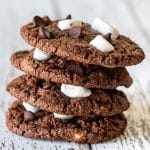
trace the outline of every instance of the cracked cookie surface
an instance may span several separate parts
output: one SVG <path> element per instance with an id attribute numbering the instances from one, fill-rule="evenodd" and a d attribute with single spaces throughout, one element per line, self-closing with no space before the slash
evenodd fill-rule
<path id="1" fill-rule="evenodd" d="M 42 18 L 45 23 L 44 27 L 49 34 L 50 32 L 51 38 L 39 38 L 39 26 L 35 26 L 33 22 L 30 22 L 29 24 L 22 26 L 21 30 L 21 34 L 25 41 L 34 47 L 36 47 L 48 53 L 62 57 L 69 60 L 72 60 L 87 64 L 105 65 L 112 66 L 121 67 L 133 65 L 140 63 L 144 58 L 144 53 L 143 51 L 137 44 L 127 37 L 123 35 L 119 35 L 119 36 L 116 40 L 110 41 L 109 42 L 114 46 L 115 50 L 111 52 L 107 53 L 104 53 L 93 47 L 89 44 L 90 41 L 96 37 L 96 35 L 100 34 L 100 33 L 93 31 L 88 23 L 83 23 L 82 26 L 82 34 L 80 38 L 76 39 L 72 38 L 73 37 L 68 36 L 68 32 L 65 30 L 61 31 L 58 27 L 58 20 L 54 21 L 49 20 L 46 16 Z"/>
<path id="2" fill-rule="evenodd" d="M 123 114 L 119 114 L 111 117 L 99 117 L 95 118 L 89 117 L 86 118 L 82 117 L 76 117 L 70 120 L 65 120 L 55 119 L 52 113 L 49 113 L 45 111 L 40 111 L 35 114 L 37 118 L 33 121 L 25 122 L 23 118 L 24 111 L 25 111 L 20 101 L 15 101 L 9 109 L 7 113 L 6 123 L 9 130 L 16 134 L 32 138 L 36 138 L 52 140 L 63 140 L 75 142 L 88 143 L 97 143 L 112 139 L 113 138 L 117 137 L 122 134 L 125 129 L 127 122 L 126 124 L 126 119 Z"/>
<path id="3" fill-rule="evenodd" d="M 62 114 L 80 116 L 96 115 L 103 116 L 111 116 L 122 112 L 128 109 L 129 105 L 127 98 L 123 92 L 115 90 L 113 90 L 91 89 L 92 93 L 90 96 L 82 98 L 70 98 L 64 95 L 60 90 L 60 84 L 49 82 L 48 87 L 47 85 L 45 89 L 45 81 L 37 79 L 38 78 L 33 77 L 30 75 L 23 75 L 19 77 L 10 82 L 8 86 L 7 87 L 7 91 L 12 95 L 23 102 L 23 101 L 28 103 L 43 110 L 50 112 L 54 112 Z"/>
<path id="4" fill-rule="evenodd" d="M 95 88 L 110 89 L 114 89 L 119 86 L 123 86 L 128 87 L 132 84 L 132 79 L 129 74 L 125 68 L 111 68 L 103 67 L 96 65 L 84 65 L 80 63 L 74 61 L 68 60 L 66 60 L 62 58 L 57 56 L 53 56 L 48 60 L 44 62 L 40 62 L 40 61 L 34 59 L 33 56 L 34 50 L 30 51 L 21 51 L 14 53 L 11 57 L 11 63 L 17 68 L 25 72 L 42 79 L 47 80 L 58 83 L 70 84 L 74 85 L 81 86 L 88 88 Z"/>

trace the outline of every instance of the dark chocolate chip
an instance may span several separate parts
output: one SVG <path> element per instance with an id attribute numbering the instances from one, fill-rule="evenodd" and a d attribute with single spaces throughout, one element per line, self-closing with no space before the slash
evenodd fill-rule
<path id="1" fill-rule="evenodd" d="M 72 65 L 70 65 L 66 68 L 66 72 L 67 71 L 74 74 L 83 75 L 83 71 L 81 67 L 78 65 L 70 64 Z"/>
<path id="2" fill-rule="evenodd" d="M 81 35 L 81 28 L 77 26 L 72 27 L 71 30 L 70 28 L 68 33 L 70 37 L 75 38 L 79 38 Z"/>
<path id="3" fill-rule="evenodd" d="M 103 37 L 108 41 L 112 40 L 111 39 L 111 33 L 107 33 L 109 34 L 105 34 Z"/>
<path id="4" fill-rule="evenodd" d="M 72 19 L 72 17 L 70 13 L 66 18 L 67 19 Z"/>
<path id="5" fill-rule="evenodd" d="M 38 37 L 42 39 L 42 38 L 46 38 L 50 39 L 51 37 L 51 36 L 50 32 L 43 27 L 39 27 L 39 32 Z"/>
<path id="6" fill-rule="evenodd" d="M 36 26 L 45 26 L 46 25 L 44 20 L 40 17 L 39 16 L 35 16 L 33 19 L 33 24 Z"/>
<path id="7" fill-rule="evenodd" d="M 36 84 L 37 88 L 39 86 L 41 89 L 43 86 L 43 84 L 44 80 L 40 79 L 38 79 Z"/>
<path id="8" fill-rule="evenodd" d="M 24 114 L 24 121 L 26 121 L 26 122 L 35 120 L 35 115 L 30 111 L 25 111 Z"/>

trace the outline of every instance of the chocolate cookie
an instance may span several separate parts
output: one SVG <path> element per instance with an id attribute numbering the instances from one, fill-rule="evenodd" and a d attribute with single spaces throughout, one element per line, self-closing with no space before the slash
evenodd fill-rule
<path id="1" fill-rule="evenodd" d="M 144 53 L 143 51 L 138 45 L 128 38 L 122 35 L 120 35 L 117 39 L 108 41 L 113 45 L 115 51 L 103 53 L 104 52 L 100 51 L 89 44 L 89 42 L 95 38 L 99 33 L 98 33 L 93 30 L 92 30 L 90 25 L 86 23 L 82 23 L 82 25 L 81 32 L 78 28 L 78 33 L 76 29 L 72 34 L 73 31 L 68 33 L 68 30 L 60 30 L 58 27 L 58 20 L 54 21 L 52 21 L 46 17 L 43 18 L 39 18 L 40 22 L 35 24 L 35 19 L 34 17 L 34 21 L 28 24 L 23 26 L 21 29 L 21 34 L 25 41 L 27 42 L 34 47 L 36 47 L 48 53 L 56 55 L 65 58 L 65 59 L 77 61 L 86 64 L 107 65 L 112 66 L 121 67 L 133 65 L 140 63 L 144 58 Z M 79 34 L 80 31 L 81 33 Z"/>
<path id="2" fill-rule="evenodd" d="M 128 87 L 132 84 L 132 80 L 129 74 L 125 68 L 109 68 L 103 67 L 96 65 L 84 65 L 80 63 L 74 61 L 68 60 L 66 60 L 60 57 L 56 56 L 53 55 L 49 60 L 41 62 L 33 58 L 33 54 L 34 50 L 30 51 L 32 52 L 26 51 L 22 51 L 14 53 L 11 58 L 11 63 L 17 68 L 25 72 L 42 79 L 49 80 L 53 82 L 59 83 L 63 83 L 82 86 L 88 88 L 95 88 L 110 89 L 114 89 L 118 86 L 123 86 Z"/>
<path id="3" fill-rule="evenodd" d="M 31 76 L 32 75 L 23 75 L 13 80 L 7 87 L 7 91 L 12 95 L 23 102 L 26 102 L 36 107 L 49 112 L 54 112 L 62 114 L 80 116 L 94 115 L 107 116 L 111 116 L 122 112 L 128 109 L 129 105 L 127 98 L 123 92 L 115 90 L 107 90 L 95 89 L 91 89 L 92 93 L 91 95 L 87 97 L 77 98 L 70 98 L 64 95 L 60 90 L 60 84 L 52 83 L 53 82 L 45 83 L 45 81 L 44 81 Z"/>
<path id="4" fill-rule="evenodd" d="M 122 113 L 111 117 L 99 117 L 95 118 L 89 117 L 86 118 L 82 117 L 76 117 L 70 120 L 65 120 L 55 119 L 52 113 L 49 113 L 45 111 L 41 111 L 36 113 L 35 115 L 35 119 L 30 121 L 25 121 L 24 118 L 24 111 L 25 111 L 20 101 L 15 101 L 9 109 L 7 113 L 7 116 L 6 123 L 9 130 L 16 134 L 32 138 L 36 138 L 52 140 L 63 140 L 75 142 L 88 143 L 97 143 L 112 139 L 122 134 L 125 129 L 126 125 L 126 120 Z"/>

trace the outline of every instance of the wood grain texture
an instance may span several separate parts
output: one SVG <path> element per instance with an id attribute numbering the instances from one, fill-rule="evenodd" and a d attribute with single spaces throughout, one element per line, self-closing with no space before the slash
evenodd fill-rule
<path id="1" fill-rule="evenodd" d="M 117 0 L 113 1 L 109 0 L 81 0 L 74 0 L 70 1 L 64 0 L 46 0 L 41 2 L 40 0 L 23 0 L 25 1 L 15 0 L 11 1 L 7 0 L 1 0 L 0 11 L 0 18 L 2 18 L 0 25 L 0 95 L 0 150 L 20 150 L 24 149 L 33 150 L 45 150 L 49 149 L 54 150 L 60 149 L 89 150 L 87 149 L 99 150 L 103 149 L 112 150 L 120 149 L 127 150 L 148 150 L 150 147 L 150 86 L 150 41 L 150 21 L 149 16 L 150 0 L 129 0 L 123 1 Z M 20 36 L 19 31 L 20 26 L 30 20 L 35 15 L 48 15 L 54 18 L 58 18 L 65 16 L 70 13 L 76 18 L 80 18 L 92 23 L 92 21 L 95 16 L 99 16 L 104 18 L 110 22 L 119 29 L 121 33 L 125 33 L 142 46 L 146 54 L 146 59 L 142 64 L 128 68 L 134 79 L 134 83 L 130 89 L 121 88 L 126 92 L 131 103 L 130 109 L 125 113 L 128 119 L 128 126 L 124 135 L 116 139 L 100 144 L 91 144 L 93 145 L 53 141 L 29 139 L 15 135 L 8 131 L 5 125 L 5 113 L 12 102 L 12 97 L 7 93 L 5 91 L 6 84 L 21 72 L 17 71 L 10 65 L 9 60 L 11 53 L 20 49 L 25 49 L 31 47 L 24 42 Z"/>

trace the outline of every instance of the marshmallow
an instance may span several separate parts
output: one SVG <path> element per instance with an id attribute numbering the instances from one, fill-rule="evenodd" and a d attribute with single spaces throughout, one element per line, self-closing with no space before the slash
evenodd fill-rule
<path id="1" fill-rule="evenodd" d="M 91 45 L 103 52 L 109 52 L 114 50 L 114 47 L 102 36 L 101 35 L 97 35 L 91 42 L 90 40 L 90 45 Z"/>
<path id="2" fill-rule="evenodd" d="M 41 51 L 40 49 L 36 48 L 34 51 L 33 58 L 34 58 L 40 61 L 44 61 L 49 59 L 50 57 L 50 55 L 45 52 Z"/>
<path id="3" fill-rule="evenodd" d="M 68 20 L 63 20 L 58 22 L 58 28 L 60 28 L 62 30 L 68 29 L 74 26 L 80 26 L 81 28 L 82 24 L 82 21 L 73 19 L 66 19 Z"/>
<path id="4" fill-rule="evenodd" d="M 25 102 L 23 102 L 23 104 L 24 108 L 28 111 L 32 111 L 30 112 L 35 113 L 39 111 L 40 109 L 33 106 Z"/>
<path id="5" fill-rule="evenodd" d="M 87 89 L 83 87 L 71 85 L 66 84 L 62 84 L 61 87 L 61 92 L 65 95 L 72 98 L 85 97 L 87 97 L 91 95 L 91 90 L 89 89 Z"/>
<path id="6" fill-rule="evenodd" d="M 71 119 L 75 116 L 71 115 L 64 115 L 56 113 L 53 113 L 55 118 L 63 119 L 66 120 Z"/>
<path id="7" fill-rule="evenodd" d="M 111 66 L 105 65 L 100 65 L 107 68 L 115 68 L 115 66 Z"/>
<path id="8" fill-rule="evenodd" d="M 98 31 L 104 35 L 109 34 L 107 33 L 111 33 L 111 38 L 112 40 L 116 39 L 119 35 L 119 31 L 116 29 L 111 25 L 107 22 L 100 18 L 96 17 L 93 22 L 92 25 L 92 27 L 93 29 Z"/>

